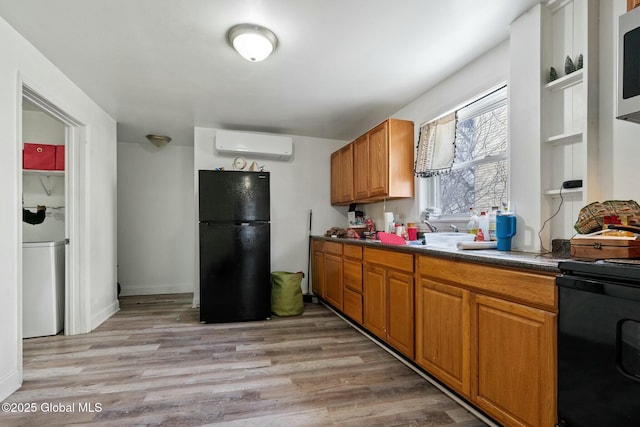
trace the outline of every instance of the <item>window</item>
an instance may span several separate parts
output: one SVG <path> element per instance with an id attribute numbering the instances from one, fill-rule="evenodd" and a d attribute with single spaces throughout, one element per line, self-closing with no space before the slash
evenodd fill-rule
<path id="1" fill-rule="evenodd" d="M 452 215 L 467 214 L 471 207 L 478 210 L 488 210 L 494 206 L 499 206 L 508 201 L 508 136 L 506 86 L 455 111 L 456 120 L 454 144 L 454 158 L 450 172 L 442 173 L 426 178 L 426 189 L 431 193 L 427 198 L 426 207 L 435 207 L 440 209 L 442 215 Z"/>

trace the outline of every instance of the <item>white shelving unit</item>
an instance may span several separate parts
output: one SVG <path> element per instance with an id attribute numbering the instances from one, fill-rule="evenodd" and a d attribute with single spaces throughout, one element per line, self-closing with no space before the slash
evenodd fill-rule
<path id="1" fill-rule="evenodd" d="M 541 145 L 543 204 L 542 215 L 544 219 L 551 217 L 561 203 L 562 207 L 543 232 L 544 246 L 550 248 L 552 239 L 559 238 L 569 239 L 575 234 L 573 226 L 582 207 L 597 199 L 599 192 L 597 181 L 597 68 L 598 0 L 548 0 L 545 5 L 542 22 L 542 89 L 541 110 L 542 136 Z M 570 73 L 565 73 L 565 62 L 568 55 L 577 67 L 578 55 L 582 55 L 583 67 Z M 583 180 L 582 188 L 561 189 L 563 182 L 569 180 Z M 550 67 L 555 67 L 559 77 L 549 82 Z"/>

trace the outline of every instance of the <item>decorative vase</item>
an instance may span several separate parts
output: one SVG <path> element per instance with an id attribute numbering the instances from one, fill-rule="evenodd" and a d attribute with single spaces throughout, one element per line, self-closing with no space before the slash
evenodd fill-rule
<path id="1" fill-rule="evenodd" d="M 554 67 L 550 67 L 548 82 L 551 82 L 559 78 L 556 70 Z"/>
<path id="2" fill-rule="evenodd" d="M 565 70 L 565 74 L 567 74 L 567 75 L 575 71 L 576 71 L 576 69 L 575 65 L 570 56 L 567 55 L 565 61 L 565 67 L 564 65 Z"/>

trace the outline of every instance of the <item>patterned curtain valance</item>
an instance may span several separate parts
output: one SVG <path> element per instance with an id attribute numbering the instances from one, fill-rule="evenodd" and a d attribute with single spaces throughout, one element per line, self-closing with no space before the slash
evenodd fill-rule
<path id="1" fill-rule="evenodd" d="M 429 177 L 450 172 L 454 162 L 455 152 L 456 116 L 455 112 L 436 120 L 425 124 L 420 129 L 414 172 L 416 176 L 423 177 Z"/>

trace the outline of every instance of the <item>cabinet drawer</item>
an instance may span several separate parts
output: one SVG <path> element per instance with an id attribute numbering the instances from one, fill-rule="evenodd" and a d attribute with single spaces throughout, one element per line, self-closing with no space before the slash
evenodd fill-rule
<path id="1" fill-rule="evenodd" d="M 349 288 L 354 291 L 361 294 L 362 292 L 362 266 L 361 262 L 357 261 L 350 260 L 345 258 L 343 261 L 343 267 L 344 283 L 345 287 Z"/>
<path id="2" fill-rule="evenodd" d="M 312 242 L 312 248 L 314 251 L 317 250 L 322 251 L 324 247 L 324 241 L 322 240 L 315 240 L 315 238 Z"/>
<path id="3" fill-rule="evenodd" d="M 364 262 L 367 263 L 380 265 L 394 269 L 409 272 L 413 272 L 414 270 L 413 254 L 408 254 L 396 252 L 389 250 L 376 249 L 368 248 L 364 248 Z"/>
<path id="4" fill-rule="evenodd" d="M 357 245 L 345 244 L 343 248 L 345 258 L 346 257 L 352 258 L 360 260 L 362 259 L 362 246 Z"/>
<path id="5" fill-rule="evenodd" d="M 349 289 L 345 288 L 344 291 L 344 299 L 343 303 L 344 313 L 359 324 L 362 324 L 363 320 L 363 314 L 362 295 L 353 291 Z"/>
<path id="6" fill-rule="evenodd" d="M 557 313 L 557 292 L 555 286 L 555 275 L 524 271 L 500 267 L 496 267 L 458 261 L 451 261 L 439 258 L 420 255 L 416 264 L 420 275 L 448 283 L 459 285 L 464 288 L 493 294 L 507 299 L 521 301 Z"/>
<path id="7" fill-rule="evenodd" d="M 324 241 L 324 251 L 325 253 L 329 253 L 337 255 L 342 255 L 342 251 L 343 247 L 342 243 L 326 241 Z"/>

